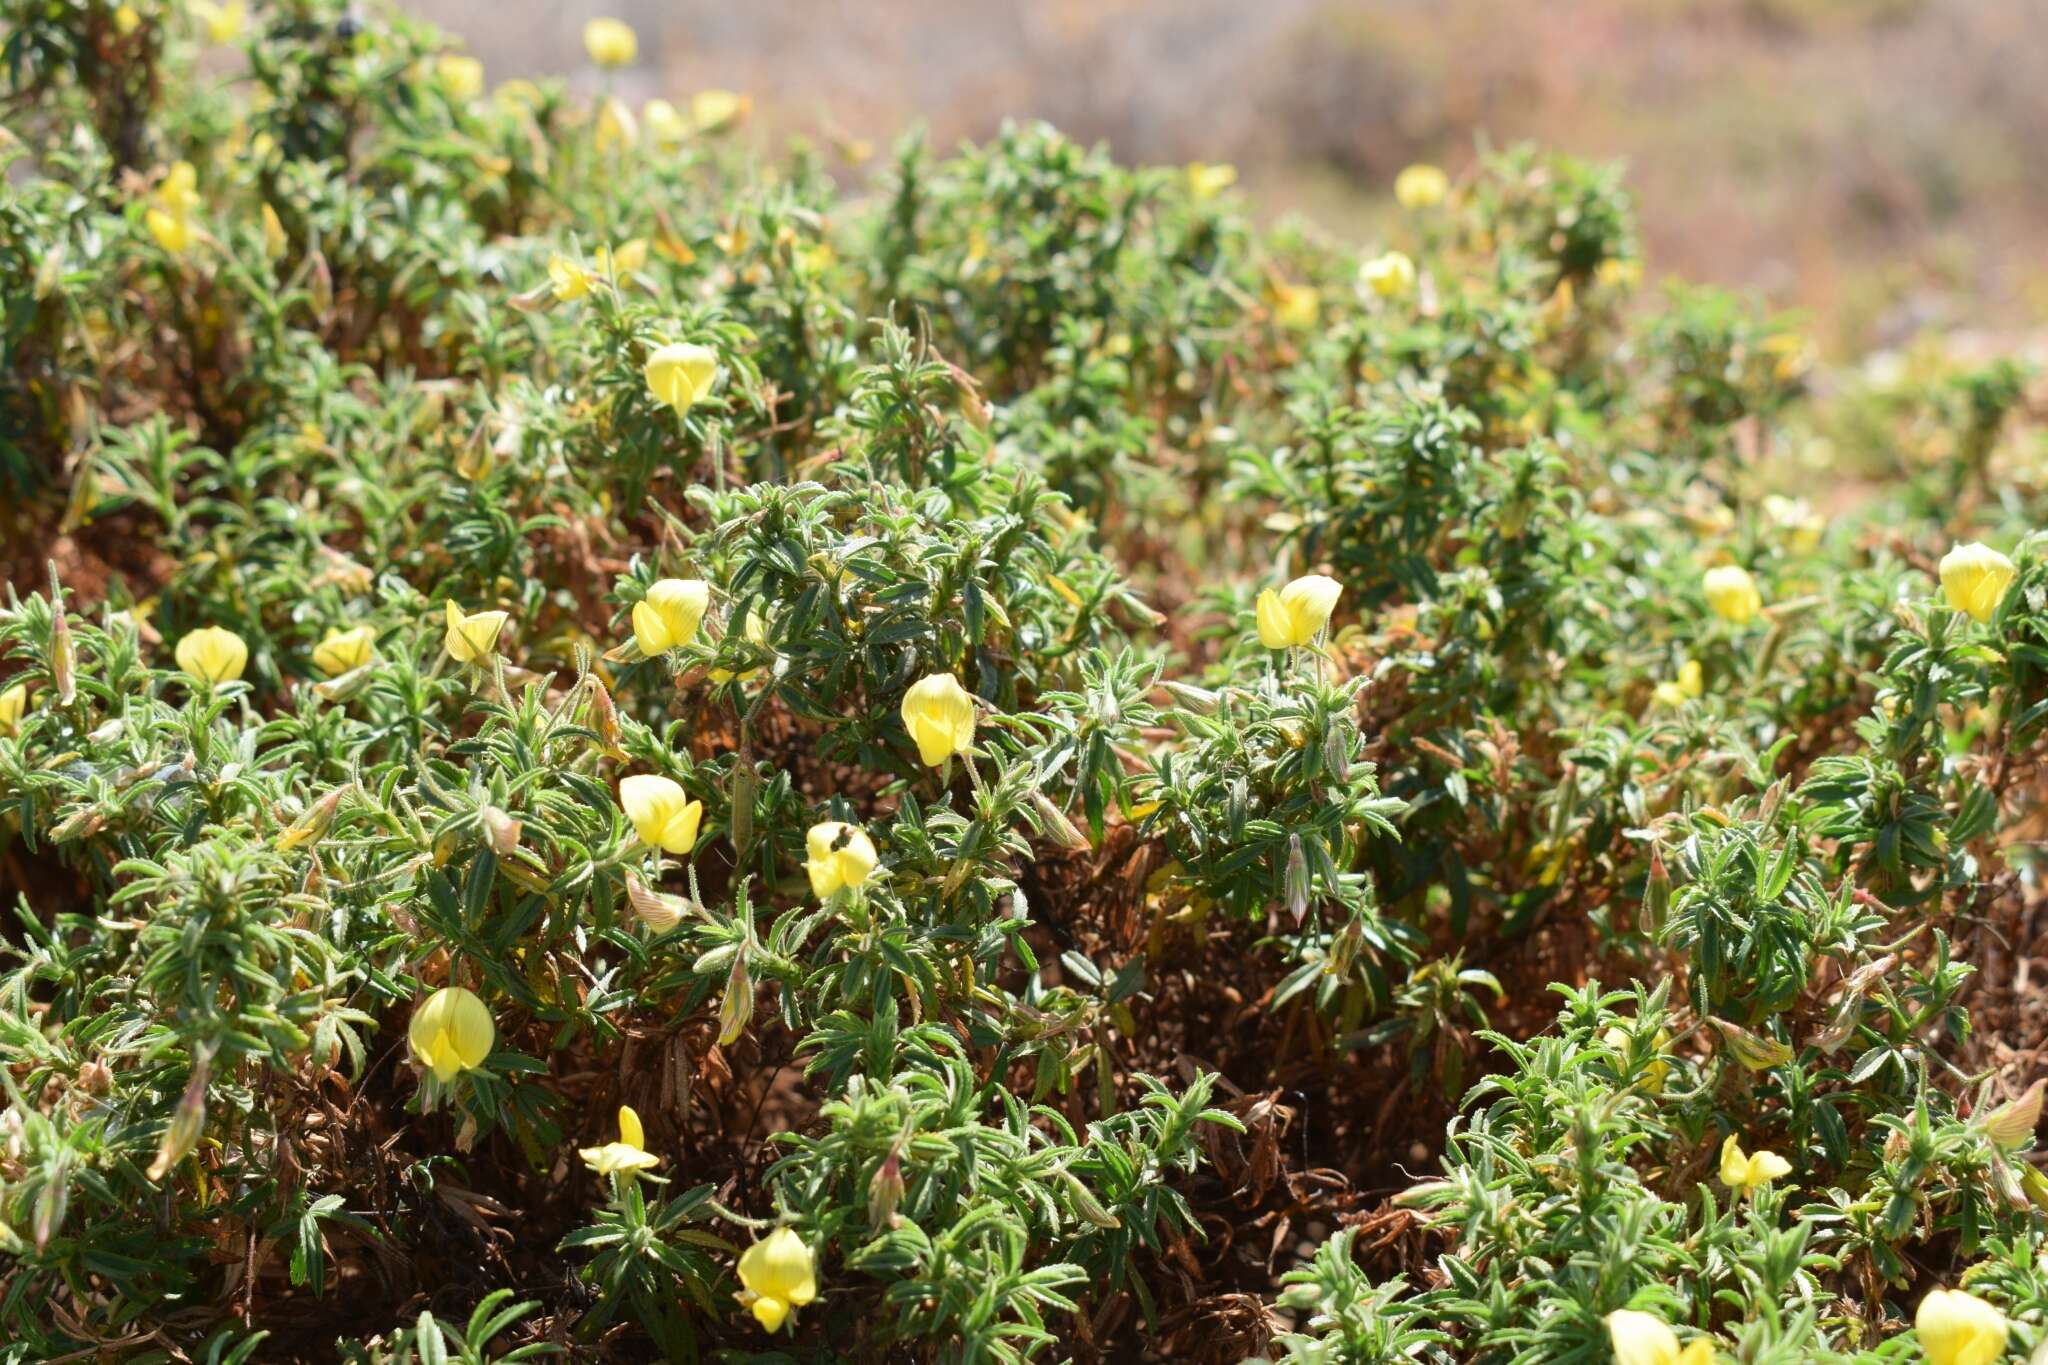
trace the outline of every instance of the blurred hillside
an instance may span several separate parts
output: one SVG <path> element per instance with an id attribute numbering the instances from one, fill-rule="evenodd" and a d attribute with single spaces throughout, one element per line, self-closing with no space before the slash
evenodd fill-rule
<path id="1" fill-rule="evenodd" d="M 1627 158 L 1642 204 L 1650 269 L 1760 289 L 1776 304 L 1813 308 L 1823 337 L 1848 350 L 1889 343 L 1928 323 L 2031 330 L 2048 316 L 2048 29 L 2039 0 L 1360 0 L 1028 0 L 938 5 L 911 0 L 610 1 L 522 4 L 516 24 L 491 0 L 413 0 L 409 7 L 464 36 L 495 78 L 550 72 L 592 83 L 577 34 L 591 13 L 614 12 L 641 32 L 641 61 L 621 82 L 629 96 L 678 95 L 709 86 L 750 92 L 759 134 L 838 134 L 883 140 L 921 119 L 942 145 L 987 134 L 1006 117 L 1045 117 L 1077 137 L 1106 139 L 1129 161 L 1232 160 L 1264 212 L 1296 211 L 1350 237 L 1371 235 L 1394 171 L 1418 158 L 1460 168 L 1476 144 L 1532 138 L 1587 156 Z"/>

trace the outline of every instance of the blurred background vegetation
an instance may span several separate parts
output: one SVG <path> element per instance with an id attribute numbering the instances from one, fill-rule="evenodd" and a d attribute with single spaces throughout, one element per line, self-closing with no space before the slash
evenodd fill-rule
<path id="1" fill-rule="evenodd" d="M 941 147 L 990 134 L 1006 118 L 1044 117 L 1080 140 L 1106 140 L 1124 162 L 1232 161 L 1263 212 L 1300 215 L 1348 238 L 1373 237 L 1395 172 L 1416 159 L 1460 170 L 1481 146 L 1529 138 L 1588 157 L 1625 157 L 1641 207 L 1649 271 L 1757 290 L 1775 306 L 1811 309 L 1816 340 L 1835 356 L 1891 347 L 1923 327 L 1967 327 L 1986 350 L 2010 350 L 2048 319 L 2048 32 L 2038 0 L 1266 0 L 1028 0 L 1024 3 L 783 0 L 578 0 L 521 6 L 514 24 L 501 0 L 415 0 L 410 8 L 464 36 L 493 78 L 559 73 L 594 82 L 577 34 L 588 16 L 613 12 L 641 33 L 640 61 L 620 82 L 629 97 L 732 88 L 753 98 L 753 134 L 883 144 L 913 122 L 926 125 Z"/>

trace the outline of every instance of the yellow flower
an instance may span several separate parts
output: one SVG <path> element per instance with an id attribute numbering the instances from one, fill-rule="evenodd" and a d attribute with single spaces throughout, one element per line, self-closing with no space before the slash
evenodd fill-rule
<path id="1" fill-rule="evenodd" d="M 750 604 L 744 615 L 740 631 L 742 638 L 753 646 L 765 648 L 767 644 L 767 625 Z M 758 671 L 757 666 L 738 670 L 713 667 L 707 672 L 714 683 L 729 683 L 736 677 L 747 677 Z"/>
<path id="2" fill-rule="evenodd" d="M 268 259 L 275 260 L 282 258 L 289 247 L 289 240 L 279 216 L 270 204 L 266 203 L 261 206 L 260 212 L 265 254 Z"/>
<path id="3" fill-rule="evenodd" d="M 1274 316 L 1282 325 L 1295 330 L 1306 330 L 1318 321 L 1320 310 L 1320 296 L 1312 285 L 1296 285 L 1282 282 L 1272 285 L 1271 294 Z"/>
<path id="4" fill-rule="evenodd" d="M 858 887 L 866 882 L 879 863 L 873 842 L 860 826 L 830 820 L 813 825 L 807 833 L 808 858 L 805 865 L 814 894 L 823 901 L 842 888 Z"/>
<path id="5" fill-rule="evenodd" d="M 631 1107 L 622 1105 L 618 1111 L 619 1139 L 596 1147 L 579 1149 L 579 1156 L 591 1170 L 601 1175 L 624 1173 L 634 1174 L 658 1166 L 660 1158 L 646 1151 L 644 1145 L 644 1131 L 636 1112 Z"/>
<path id="6" fill-rule="evenodd" d="M 190 9 L 193 15 L 200 20 L 209 41 L 214 44 L 225 44 L 231 42 L 241 34 L 247 19 L 247 8 L 240 0 L 232 0 L 225 4 L 210 3 L 210 0 L 191 0 Z"/>
<path id="7" fill-rule="evenodd" d="M 177 665 L 194 679 L 213 685 L 241 679 L 249 657 L 247 645 L 238 635 L 219 627 L 205 627 L 187 634 L 179 641 L 174 652 Z"/>
<path id="8" fill-rule="evenodd" d="M 1601 262 L 1594 273 L 1600 283 L 1625 291 L 1631 291 L 1640 285 L 1643 275 L 1642 261 L 1634 258 L 1609 258 Z"/>
<path id="9" fill-rule="evenodd" d="M 583 41 L 587 54 L 596 65 L 606 68 L 616 68 L 632 64 L 638 56 L 637 36 L 631 27 L 618 19 L 605 17 L 589 20 L 583 28 Z"/>
<path id="10" fill-rule="evenodd" d="M 0 691 L 0 734 L 11 735 L 16 732 L 26 711 L 27 697 L 27 685 L 19 683 Z"/>
<path id="11" fill-rule="evenodd" d="M 193 235 L 189 220 L 171 214 L 161 209 L 153 207 L 145 211 L 145 224 L 151 235 L 161 249 L 173 255 L 180 254 L 190 247 Z"/>
<path id="12" fill-rule="evenodd" d="M 1195 200 L 1209 200 L 1220 194 L 1236 182 L 1238 174 L 1234 166 L 1226 164 L 1211 164 L 1197 161 L 1188 164 L 1185 169 L 1189 191 Z"/>
<path id="13" fill-rule="evenodd" d="M 463 1071 L 480 1067 L 495 1045 L 495 1026 L 487 1007 L 473 992 L 458 986 L 448 986 L 436 991 L 415 1009 L 407 1033 L 414 1058 L 431 1069 L 438 1080 L 446 1083 Z"/>
<path id="14" fill-rule="evenodd" d="M 648 258 L 649 246 L 645 239 L 632 239 L 621 244 L 615 249 L 605 246 L 599 246 L 594 254 L 595 269 L 598 274 L 612 276 L 638 271 L 644 267 Z"/>
<path id="15" fill-rule="evenodd" d="M 1720 1176 L 1723 1183 L 1740 1192 L 1752 1191 L 1790 1173 L 1792 1168 L 1786 1160 L 1774 1153 L 1762 1149 L 1750 1155 L 1743 1152 L 1735 1135 L 1731 1134 L 1724 1143 L 1721 1155 Z"/>
<path id="16" fill-rule="evenodd" d="M 716 380 L 718 369 L 718 356 L 711 348 L 693 343 L 671 343 L 658 348 L 650 354 L 645 364 L 644 374 L 649 391 L 656 400 L 681 412 L 706 396 Z"/>
<path id="17" fill-rule="evenodd" d="M 446 602 L 446 622 L 445 649 L 458 662 L 478 662 L 492 651 L 509 617 L 509 612 L 500 610 L 466 613 L 454 600 Z"/>
<path id="18" fill-rule="evenodd" d="M 650 586 L 643 601 L 635 604 L 631 613 L 634 638 L 642 654 L 650 658 L 689 642 L 697 631 L 709 605 L 709 585 L 702 579 L 661 579 Z"/>
<path id="19" fill-rule="evenodd" d="M 1380 297 L 1390 298 L 1407 295 L 1414 288 L 1417 272 L 1413 260 L 1401 251 L 1389 251 L 1361 265 L 1360 273 L 1361 280 Z"/>
<path id="20" fill-rule="evenodd" d="M 1930 1290 L 1918 1306 L 1915 1324 L 1920 1345 L 1930 1365 L 1987 1365 L 2003 1356 L 2010 1328 L 2001 1310 L 1965 1291 Z"/>
<path id="21" fill-rule="evenodd" d="M 680 785 L 665 776 L 642 774 L 624 778 L 620 784 L 621 805 L 641 842 L 675 855 L 689 854 L 696 842 L 703 811 L 702 801 L 689 799 Z"/>
<path id="22" fill-rule="evenodd" d="M 582 299 L 588 294 L 592 284 L 592 274 L 579 264 L 558 254 L 550 257 L 547 267 L 551 291 L 557 302 L 572 302 Z"/>
<path id="23" fill-rule="evenodd" d="M 1979 542 L 1956 545 L 1939 562 L 1939 577 L 1947 603 L 1952 609 L 1966 613 L 1979 623 L 1988 622 L 2017 572 L 2015 564 L 2003 554 Z"/>
<path id="24" fill-rule="evenodd" d="M 483 93 L 485 86 L 485 71 L 481 61 L 471 56 L 459 54 L 447 54 L 437 60 L 435 70 L 441 85 L 448 95 L 459 101 L 473 100 Z"/>
<path id="25" fill-rule="evenodd" d="M 1257 636 L 1264 647 L 1274 649 L 1308 645 L 1326 625 L 1341 591 L 1341 585 L 1328 576 L 1316 574 L 1296 578 L 1277 591 L 1269 589 L 1260 593 L 1256 603 Z"/>
<path id="26" fill-rule="evenodd" d="M 1433 208 L 1441 204 L 1448 194 L 1449 184 L 1448 175 L 1441 169 L 1431 164 L 1415 164 L 1407 167 L 1398 174 L 1394 183 L 1394 195 L 1401 207 L 1413 211 Z"/>
<path id="27" fill-rule="evenodd" d="M 145 225 L 157 244 L 168 253 L 179 254 L 188 249 L 194 237 L 192 219 L 201 203 L 196 184 L 196 171 L 189 162 L 179 161 L 171 167 L 154 193 L 154 204 L 145 211 Z"/>
<path id="28" fill-rule="evenodd" d="M 739 1298 L 770 1333 L 779 1329 L 795 1308 L 811 1303 L 816 1295 L 815 1261 L 812 1252 L 795 1231 L 784 1226 L 751 1246 L 739 1257 L 738 1274 L 744 1288 Z"/>
<path id="29" fill-rule="evenodd" d="M 123 3 L 114 10 L 113 20 L 117 31 L 123 37 L 132 35 L 141 25 L 141 16 L 132 5 Z"/>
<path id="30" fill-rule="evenodd" d="M 710 132 L 720 130 L 745 118 L 751 110 L 751 97 L 727 90 L 712 89 L 696 92 L 690 100 L 691 121 L 699 132 Z"/>
<path id="31" fill-rule="evenodd" d="M 189 162 L 179 161 L 171 167 L 155 192 L 158 204 L 167 212 L 180 217 L 188 217 L 197 211 L 202 203 L 197 189 L 196 170 Z"/>
<path id="32" fill-rule="evenodd" d="M 686 139 L 690 131 L 689 125 L 671 102 L 661 98 L 653 98 L 643 104 L 640 116 L 650 135 L 658 145 L 672 148 Z"/>
<path id="33" fill-rule="evenodd" d="M 614 148 L 628 145 L 637 140 L 638 132 L 637 121 L 625 104 L 615 97 L 607 97 L 600 108 L 594 132 L 596 148 L 602 153 Z"/>
<path id="34" fill-rule="evenodd" d="M 1681 665 L 1676 679 L 1658 683 L 1654 691 L 1655 700 L 1663 705 L 1676 708 L 1688 699 L 1697 698 L 1703 694 L 1703 672 L 1700 664 L 1694 660 L 1686 660 Z"/>
<path id="35" fill-rule="evenodd" d="M 1790 547 L 1802 552 L 1809 552 L 1817 546 L 1826 527 L 1826 519 L 1813 511 L 1805 499 L 1773 494 L 1763 498 L 1763 508 L 1767 517 L 1786 534 Z"/>
<path id="36" fill-rule="evenodd" d="M 1755 619 L 1762 609 L 1761 595 L 1749 573 L 1738 565 L 1721 565 L 1708 570 L 1703 578 L 1702 585 L 1710 609 L 1717 615 L 1735 625 L 1743 625 Z"/>
<path id="37" fill-rule="evenodd" d="M 926 677 L 908 689 L 901 702 L 900 713 L 906 729 L 918 748 L 922 762 L 937 767 L 955 754 L 967 752 L 972 743 L 976 726 L 974 702 L 953 673 L 947 672 Z"/>
<path id="38" fill-rule="evenodd" d="M 1642 1069 L 1642 1088 L 1653 1094 L 1661 1093 L 1670 1071 L 1670 1064 L 1663 1056 L 1664 1049 L 1670 1044 L 1668 1031 L 1659 1028 L 1653 1039 L 1654 1056 Z M 1601 1040 L 1609 1047 L 1624 1056 L 1630 1052 L 1631 1042 L 1628 1031 L 1618 1026 L 1606 1031 Z"/>
<path id="39" fill-rule="evenodd" d="M 375 657 L 375 630 L 367 624 L 344 630 L 330 629 L 313 651 L 312 661 L 326 676 L 333 677 L 364 666 Z"/>
<path id="40" fill-rule="evenodd" d="M 1711 1340 L 1698 1337 L 1682 1349 L 1673 1330 L 1654 1314 L 1624 1309 L 1610 1313 L 1606 1319 L 1614 1358 L 1618 1365 L 1711 1365 L 1713 1354 Z"/>

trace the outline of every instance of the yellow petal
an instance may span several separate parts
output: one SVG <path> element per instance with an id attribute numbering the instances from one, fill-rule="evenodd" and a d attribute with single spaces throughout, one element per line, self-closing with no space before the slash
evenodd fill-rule
<path id="1" fill-rule="evenodd" d="M 708 347 L 692 343 L 672 343 L 658 348 L 649 355 L 643 372 L 647 386 L 655 400 L 683 412 L 707 395 L 715 380 L 718 367 L 718 355 Z"/>
<path id="2" fill-rule="evenodd" d="M 481 1066 L 495 1045 L 495 1025 L 486 1006 L 475 994 L 457 985 L 438 989 L 416 1008 L 409 1025 L 408 1038 L 415 1057 L 430 1067 L 444 1083 L 463 1070 Z"/>
<path id="3" fill-rule="evenodd" d="M 1733 624 L 1742 625 L 1754 620 L 1761 610 L 1762 604 L 1760 593 L 1748 572 L 1737 565 L 1721 565 L 1708 570 L 1703 579 L 1703 590 L 1710 608 L 1714 613 Z"/>
<path id="4" fill-rule="evenodd" d="M 1950 608 L 1967 614 L 1980 623 L 1988 622 L 2017 573 L 2015 564 L 2003 554 L 1979 541 L 1955 546 L 1939 562 L 1939 575 L 1945 598 Z"/>
<path id="5" fill-rule="evenodd" d="M 181 254 L 190 247 L 193 235 L 189 220 L 184 216 L 171 213 L 163 209 L 152 207 L 145 212 L 145 224 L 152 237 L 163 250 L 171 254 Z"/>
<path id="6" fill-rule="evenodd" d="M 17 730 L 26 711 L 27 699 L 27 689 L 25 684 L 16 684 L 0 691 L 0 735 L 11 735 Z"/>
<path id="7" fill-rule="evenodd" d="M 1749 1157 L 1748 1183 L 1753 1186 L 1781 1178 L 1790 1173 L 1791 1165 L 1785 1158 L 1771 1151 L 1758 1151 Z"/>
<path id="8" fill-rule="evenodd" d="M 1608 1314 L 1606 1322 L 1616 1365 L 1677 1365 L 1680 1355 L 1678 1341 L 1672 1329 L 1655 1315 L 1643 1311 L 1623 1309 Z"/>
<path id="9" fill-rule="evenodd" d="M 1333 578 L 1318 574 L 1295 578 L 1280 590 L 1280 601 L 1289 618 L 1297 643 L 1308 644 L 1326 626 L 1341 592 L 1341 586 Z"/>
<path id="10" fill-rule="evenodd" d="M 651 585 L 643 601 L 635 605 L 632 614 L 635 639 L 642 653 L 650 657 L 686 643 L 695 635 L 709 606 L 709 585 L 701 580 L 663 579 Z"/>
<path id="11" fill-rule="evenodd" d="M 664 776 L 642 774 L 627 777 L 620 782 L 621 805 L 642 842 L 672 854 L 688 854 L 694 847 L 702 815 L 702 801 L 690 800 L 679 784 Z"/>
<path id="12" fill-rule="evenodd" d="M 971 746 L 976 728 L 974 701 L 951 672 L 927 676 L 907 690 L 901 704 L 900 713 L 906 729 L 917 746 L 923 763 L 938 767 L 954 754 L 964 752 Z"/>
<path id="13" fill-rule="evenodd" d="M 1929 1365 L 1988 1365 L 2004 1354 L 2009 1331 L 2009 1324 L 2000 1309 L 1964 1291 L 1933 1290 L 1923 1298 L 1916 1315 L 1916 1334 Z"/>
<path id="14" fill-rule="evenodd" d="M 193 679 L 213 685 L 241 679 L 248 657 L 248 648 L 238 635 L 219 627 L 206 627 L 192 632 L 181 639 L 174 652 L 179 667 Z"/>
<path id="15" fill-rule="evenodd" d="M 862 886 L 876 868 L 878 860 L 872 841 L 861 827 L 841 822 L 822 822 L 811 827 L 807 834 L 807 872 L 815 895 L 822 901 L 842 888 Z"/>
<path id="16" fill-rule="evenodd" d="M 1389 251 L 1365 263 L 1360 269 L 1361 280 L 1381 298 L 1391 298 L 1404 295 L 1412 291 L 1416 280 L 1417 270 L 1411 258 L 1399 251 Z"/>
<path id="17" fill-rule="evenodd" d="M 1256 601 L 1256 620 L 1258 637 L 1262 646 L 1271 649 L 1289 648 L 1295 643 L 1291 620 L 1283 606 L 1277 591 L 1269 589 L 1261 592 Z"/>
<path id="18" fill-rule="evenodd" d="M 758 1297 L 751 1306 L 756 1317 L 772 1331 L 779 1326 L 792 1307 L 810 1303 L 816 1295 L 815 1264 L 811 1250 L 793 1229 L 783 1227 L 749 1247 L 738 1262 L 738 1275 L 745 1289 Z M 772 1305 L 766 1313 L 763 1304 Z"/>
<path id="19" fill-rule="evenodd" d="M 445 605 L 447 626 L 444 643 L 448 653 L 459 662 L 476 662 L 491 652 L 509 616 L 506 611 L 490 611 L 467 614 L 452 600 Z"/>
<path id="20" fill-rule="evenodd" d="M 1742 1150 L 1735 1135 L 1731 1134 L 1725 1140 L 1720 1159 L 1720 1176 L 1722 1183 L 1736 1189 L 1747 1188 L 1749 1170 L 1749 1160 Z"/>
<path id="21" fill-rule="evenodd" d="M 588 21 L 583 30 L 583 39 L 587 54 L 599 67 L 616 68 L 632 64 L 637 58 L 637 35 L 629 25 L 615 18 L 601 17 Z"/>
<path id="22" fill-rule="evenodd" d="M 1435 207 L 1441 204 L 1447 196 L 1449 184 L 1447 174 L 1435 165 L 1416 164 L 1407 167 L 1397 175 L 1394 186 L 1395 198 L 1402 207 L 1411 211 Z"/>
<path id="23" fill-rule="evenodd" d="M 374 657 L 374 628 L 364 625 L 345 630 L 329 630 L 311 655 L 315 666 L 328 676 L 333 677 L 364 666 Z"/>
<path id="24" fill-rule="evenodd" d="M 644 1150 L 645 1144 L 643 1127 L 637 1113 L 629 1106 L 621 1105 L 618 1114 L 618 1122 L 621 1142 L 631 1147 Z"/>

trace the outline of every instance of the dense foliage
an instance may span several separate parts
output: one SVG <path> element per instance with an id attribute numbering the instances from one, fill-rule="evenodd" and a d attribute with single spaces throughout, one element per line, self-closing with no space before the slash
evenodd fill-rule
<path id="1" fill-rule="evenodd" d="M 595 29 L 591 85 L 500 83 L 423 25 L 331 1 L 5 0 L 0 202 L 0 674 L 0 1360 L 1134 1360 L 1750 1362 L 2021 1359 L 2048 1341 L 2048 1183 L 2031 1164 L 2042 1015 L 2027 998 L 2048 707 L 2048 494 L 2022 366 L 1953 358 L 1936 340 L 1858 370 L 1821 370 L 1793 322 L 1712 289 L 1646 289 L 1619 171 L 1522 148 L 1488 155 L 1458 180 L 1410 171 L 1382 241 L 1255 225 L 1219 167 L 1132 170 L 1037 125 L 965 149 L 755 148 L 736 96 L 630 108 L 608 93 L 632 34 Z"/>

